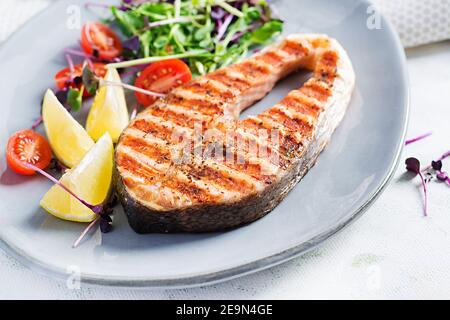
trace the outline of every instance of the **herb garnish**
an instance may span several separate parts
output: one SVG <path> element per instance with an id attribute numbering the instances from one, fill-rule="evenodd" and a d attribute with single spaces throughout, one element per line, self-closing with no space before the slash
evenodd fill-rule
<path id="1" fill-rule="evenodd" d="M 267 2 L 263 0 L 256 1 L 252 0 L 229 1 L 219 0 L 177 0 L 172 3 L 163 1 L 156 2 L 124 1 L 121 6 L 111 8 L 114 17 L 111 22 L 118 25 L 123 34 L 130 39 L 125 42 L 125 58 L 136 56 L 143 58 L 185 55 L 186 60 L 194 75 L 209 73 L 219 68 L 233 63 L 246 56 L 249 51 L 268 43 L 278 34 L 282 31 L 283 22 L 275 17 Z M 125 62 L 114 65 L 115 69 L 154 61 L 139 60 L 130 64 Z M 140 43 L 138 48 L 136 41 Z"/>
<path id="2" fill-rule="evenodd" d="M 405 162 L 407 171 L 408 171 L 414 174 L 419 175 L 422 184 L 424 195 L 424 213 L 426 217 L 428 214 L 428 207 L 427 182 L 424 177 L 421 171 L 420 161 L 417 159 L 412 157 L 407 159 L 406 160 Z"/>
<path id="3" fill-rule="evenodd" d="M 111 198 L 106 201 L 105 203 L 94 205 L 87 202 L 72 191 L 68 188 L 62 183 L 44 170 L 43 170 L 32 164 L 28 163 L 23 163 L 31 169 L 35 171 L 43 176 L 60 187 L 76 199 L 85 206 L 97 214 L 97 218 L 89 224 L 86 228 L 81 234 L 79 238 L 73 243 L 73 248 L 76 248 L 92 228 L 100 221 L 100 228 L 103 233 L 109 233 L 112 229 L 112 221 L 111 216 L 113 212 L 112 207 L 116 204 L 115 195 L 113 194 Z"/>

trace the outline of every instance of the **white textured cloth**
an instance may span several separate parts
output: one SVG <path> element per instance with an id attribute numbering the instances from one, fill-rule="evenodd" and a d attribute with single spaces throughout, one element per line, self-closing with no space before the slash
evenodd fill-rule
<path id="1" fill-rule="evenodd" d="M 450 0 L 372 0 L 386 16 L 390 19 L 397 31 L 405 47 L 411 47 L 434 42 L 450 39 Z"/>
<path id="2" fill-rule="evenodd" d="M 448 270 L 450 263 L 450 188 L 440 183 L 430 183 L 430 218 L 422 217 L 422 204 L 419 180 L 408 181 L 403 174 L 404 170 L 402 164 L 391 183 L 381 197 L 363 217 L 311 253 L 277 267 L 218 285 L 182 290 L 138 290 L 82 286 L 78 289 L 69 289 L 64 282 L 55 281 L 30 270 L 0 250 L 0 299 L 28 298 L 42 299 L 246 299 L 371 298 L 450 298 L 450 274 Z M 448 119 L 450 115 L 448 104 L 450 99 L 448 65 L 450 58 L 450 42 L 408 50 L 408 64 L 411 78 L 412 108 L 409 136 L 415 136 L 433 129 L 434 135 L 424 141 L 408 146 L 403 157 L 416 156 L 426 162 L 450 149 Z M 50 2 L 45 0 L 0 0 L 0 40 L 4 38 L 34 13 Z M 450 169 L 450 160 L 443 164 Z"/>

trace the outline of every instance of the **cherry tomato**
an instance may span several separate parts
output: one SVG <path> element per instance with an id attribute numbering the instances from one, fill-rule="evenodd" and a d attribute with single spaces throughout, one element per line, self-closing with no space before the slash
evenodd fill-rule
<path id="1" fill-rule="evenodd" d="M 136 80 L 135 85 L 143 89 L 159 93 L 167 93 L 174 88 L 191 80 L 192 76 L 190 69 L 184 62 L 178 59 L 172 59 L 153 63 L 143 70 Z M 147 106 L 151 105 L 156 99 L 156 97 L 137 92 L 135 92 L 136 98 L 142 105 Z"/>
<path id="2" fill-rule="evenodd" d="M 49 165 L 52 158 L 52 154 L 50 146 L 46 139 L 38 133 L 32 130 L 26 129 L 28 130 L 22 130 L 15 133 L 10 137 L 8 141 L 6 155 L 8 164 L 14 172 L 24 175 L 32 175 L 36 172 L 25 165 L 27 162 L 41 169 L 45 169 Z"/>
<path id="3" fill-rule="evenodd" d="M 88 23 L 83 26 L 81 36 L 81 47 L 87 54 L 92 55 L 94 54 L 94 50 L 96 50 L 99 58 L 107 60 L 111 60 L 119 56 L 122 52 L 122 47 L 121 40 L 114 31 L 107 26 L 100 23 L 97 22 L 93 23 Z"/>
<path id="4" fill-rule="evenodd" d="M 54 77 L 55 81 L 57 87 L 62 90 L 66 89 L 70 87 L 72 88 L 76 88 L 80 89 L 82 84 L 76 84 L 70 80 L 71 75 L 69 66 L 59 71 Z M 94 69 L 94 73 L 99 77 L 105 77 L 106 71 L 105 64 L 101 63 L 93 63 Z M 74 66 L 74 72 L 73 77 L 78 77 L 82 75 L 82 70 L 83 64 L 78 64 Z M 83 95 L 85 97 L 91 96 L 88 91 L 84 90 Z"/>

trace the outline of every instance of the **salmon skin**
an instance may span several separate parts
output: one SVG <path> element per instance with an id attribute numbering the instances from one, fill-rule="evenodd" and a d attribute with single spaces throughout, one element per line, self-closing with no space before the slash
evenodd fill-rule
<path id="1" fill-rule="evenodd" d="M 242 61 L 191 81 L 176 89 L 141 112 L 122 134 L 115 153 L 118 193 L 130 225 L 137 233 L 166 232 L 210 232 L 234 228 L 259 219 L 275 208 L 313 165 L 344 116 L 354 88 L 355 76 L 351 62 L 346 52 L 337 41 L 324 35 L 297 34 L 288 36 L 278 43 Z M 298 89 L 292 91 L 277 104 L 258 115 L 239 121 L 239 114 L 271 91 L 276 82 L 299 69 L 312 70 L 312 77 Z"/>

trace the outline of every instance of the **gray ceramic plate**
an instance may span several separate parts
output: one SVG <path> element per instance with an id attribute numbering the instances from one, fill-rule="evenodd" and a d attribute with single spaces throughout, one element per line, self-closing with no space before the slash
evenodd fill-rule
<path id="1" fill-rule="evenodd" d="M 395 34 L 385 20 L 381 18 L 381 29 L 370 30 L 366 25 L 371 11 L 367 1 L 347 0 L 280 0 L 275 3 L 286 22 L 286 33 L 301 32 L 327 33 L 339 40 L 348 51 L 353 61 L 357 76 L 357 88 L 345 119 L 316 165 L 280 205 L 268 216 L 250 225 L 229 232 L 199 235 L 186 234 L 172 235 L 137 235 L 129 227 L 120 209 L 115 215 L 115 231 L 104 236 L 97 232 L 77 249 L 71 249 L 71 245 L 84 226 L 56 219 L 39 208 L 38 202 L 51 185 L 41 177 L 23 178 L 8 171 L 2 158 L 0 185 L 1 210 L 0 215 L 0 236 L 5 247 L 27 265 L 47 274 L 65 279 L 72 270 L 79 270 L 83 281 L 90 283 L 125 286 L 184 287 L 221 281 L 273 266 L 303 253 L 330 237 L 359 216 L 375 199 L 389 179 L 397 163 L 403 142 L 408 112 L 408 94 L 403 50 Z M 62 49 L 77 43 L 80 31 L 67 29 L 67 7 L 73 3 L 79 6 L 83 1 L 63 1 L 54 4 L 23 27 L 0 50 L 0 94 L 2 98 L 0 124 L 0 150 L 4 150 L 9 134 L 30 125 L 39 113 L 40 103 L 44 90 L 52 85 L 53 74 L 64 65 Z M 284 81 L 263 101 L 246 113 L 256 113 L 280 99 L 288 90 L 298 86 L 306 75 L 297 75 Z M 82 20 L 95 20 L 95 14 L 81 8 Z"/>

